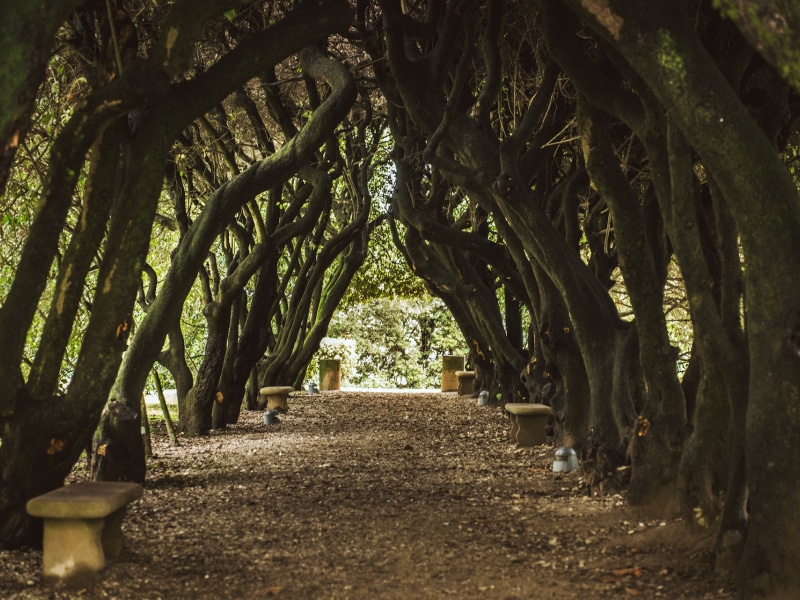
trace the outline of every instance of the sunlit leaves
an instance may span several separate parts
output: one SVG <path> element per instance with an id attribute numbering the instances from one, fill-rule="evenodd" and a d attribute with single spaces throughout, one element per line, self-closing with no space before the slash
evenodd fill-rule
<path id="1" fill-rule="evenodd" d="M 455 322 L 440 300 L 424 295 L 416 298 L 407 299 L 395 297 L 374 298 L 343 308 L 333 317 L 329 335 L 354 341 L 356 359 L 347 361 L 354 365 L 344 376 L 350 385 L 368 387 L 434 387 L 440 384 L 441 370 L 441 356 L 445 354 L 466 355 L 463 337 Z"/>

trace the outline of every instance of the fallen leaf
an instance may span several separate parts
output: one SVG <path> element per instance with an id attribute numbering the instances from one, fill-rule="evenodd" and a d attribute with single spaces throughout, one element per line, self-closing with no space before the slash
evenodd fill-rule
<path id="1" fill-rule="evenodd" d="M 61 439 L 53 438 L 50 442 L 49 446 L 47 450 L 47 454 L 52 456 L 62 451 L 66 445 L 66 441 Z"/>
<path id="2" fill-rule="evenodd" d="M 622 577 L 630 575 L 637 577 L 641 577 L 641 570 L 637 567 L 627 568 L 619 569 L 612 571 L 612 574 L 617 577 Z"/>

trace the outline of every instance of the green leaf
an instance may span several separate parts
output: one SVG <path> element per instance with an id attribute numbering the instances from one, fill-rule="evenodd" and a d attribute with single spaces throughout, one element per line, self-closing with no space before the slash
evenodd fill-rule
<path id="1" fill-rule="evenodd" d="M 236 13 L 235 9 L 231 9 L 222 14 L 231 22 L 233 22 L 234 18 L 236 17 Z"/>

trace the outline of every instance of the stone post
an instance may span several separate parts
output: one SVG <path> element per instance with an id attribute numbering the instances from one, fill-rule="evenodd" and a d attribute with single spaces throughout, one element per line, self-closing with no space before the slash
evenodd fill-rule
<path id="1" fill-rule="evenodd" d="M 336 359 L 320 359 L 319 363 L 320 391 L 340 390 L 341 384 L 341 373 L 340 360 Z"/>
<path id="2" fill-rule="evenodd" d="M 444 392 L 457 391 L 459 382 L 455 372 L 464 370 L 464 362 L 465 360 L 463 356 L 442 356 L 442 376 L 441 391 Z"/>

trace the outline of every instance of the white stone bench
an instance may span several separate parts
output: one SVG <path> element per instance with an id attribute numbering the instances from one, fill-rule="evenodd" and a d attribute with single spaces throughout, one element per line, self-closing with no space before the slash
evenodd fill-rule
<path id="1" fill-rule="evenodd" d="M 260 394 L 266 397 L 266 410 L 271 410 L 275 409 L 280 411 L 287 412 L 288 408 L 287 400 L 288 394 L 295 389 L 291 386 L 267 386 L 260 389 Z"/>
<path id="2" fill-rule="evenodd" d="M 456 371 L 455 374 L 458 379 L 458 396 L 467 396 L 471 397 L 475 395 L 474 390 L 474 382 L 477 374 L 473 371 Z"/>
<path id="3" fill-rule="evenodd" d="M 122 551 L 124 545 L 121 528 L 127 504 L 142 496 L 143 490 L 140 484 L 123 482 L 82 482 L 63 487 L 29 500 L 26 506 L 27 511 L 31 516 L 44 518 L 43 549 L 43 576 L 49 580 L 61 580 L 94 573 L 104 568 L 106 555 L 117 557 Z"/>
<path id="4" fill-rule="evenodd" d="M 509 415 L 512 425 L 510 435 L 511 439 L 516 442 L 518 446 L 532 446 L 544 444 L 548 438 L 545 429 L 548 420 L 552 413 L 552 409 L 547 405 L 532 403 L 508 403 L 503 407 Z"/>

